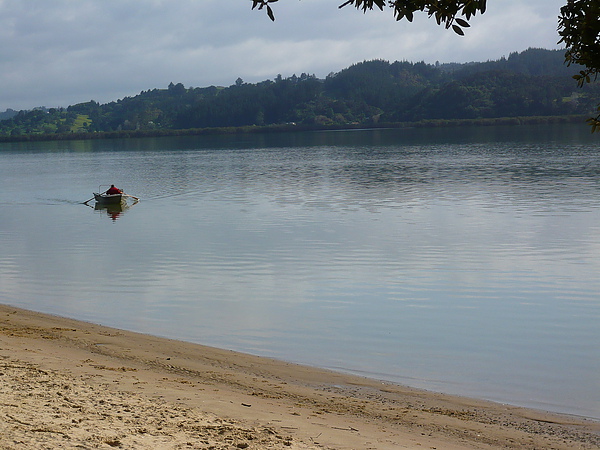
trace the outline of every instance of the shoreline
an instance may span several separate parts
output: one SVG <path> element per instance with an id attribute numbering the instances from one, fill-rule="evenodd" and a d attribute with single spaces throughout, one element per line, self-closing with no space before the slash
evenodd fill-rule
<path id="1" fill-rule="evenodd" d="M 165 137 L 206 136 L 250 134 L 292 133 L 301 132 L 346 131 L 392 129 L 429 128 L 443 128 L 464 127 L 513 126 L 581 124 L 585 125 L 588 116 L 577 114 L 575 115 L 543 116 L 511 116 L 491 118 L 463 119 L 425 119 L 415 122 L 397 122 L 363 123 L 354 125 L 346 124 L 319 125 L 293 124 L 250 125 L 242 126 L 172 129 L 166 128 L 139 130 L 103 131 L 90 132 L 86 131 L 64 133 L 31 134 L 13 135 L 0 134 L 0 143 L 39 142 L 86 140 L 158 138 Z"/>
<path id="2" fill-rule="evenodd" d="M 185 448 L 387 449 L 408 448 L 479 449 L 521 448 L 590 449 L 600 447 L 600 421 L 420 390 L 392 383 L 179 341 L 131 332 L 8 306 L 0 306 L 0 449 L 33 448 Z"/>

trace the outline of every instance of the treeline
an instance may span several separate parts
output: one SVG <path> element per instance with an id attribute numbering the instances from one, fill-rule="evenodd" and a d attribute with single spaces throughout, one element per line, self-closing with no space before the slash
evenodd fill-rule
<path id="1" fill-rule="evenodd" d="M 240 78 L 230 87 L 187 88 L 180 83 L 171 83 L 168 88 L 143 91 L 138 95 L 105 104 L 92 101 L 63 108 L 39 108 L 29 111 L 11 112 L 10 117 L 0 121 L 0 133 L 4 139 L 38 135 L 93 137 L 95 133 L 118 136 L 183 134 L 182 130 L 216 129 L 229 130 L 236 127 L 259 127 L 263 129 L 376 126 L 410 122 L 439 123 L 450 120 L 475 121 L 488 121 L 500 118 L 554 117 L 592 114 L 600 96 L 600 88 L 594 84 L 579 89 L 571 76 L 578 69 L 563 65 L 563 52 L 539 49 L 530 49 L 496 61 L 461 64 L 432 64 L 376 60 L 358 63 L 322 79 L 306 74 L 284 78 L 279 74 L 275 79 L 247 84 Z"/>

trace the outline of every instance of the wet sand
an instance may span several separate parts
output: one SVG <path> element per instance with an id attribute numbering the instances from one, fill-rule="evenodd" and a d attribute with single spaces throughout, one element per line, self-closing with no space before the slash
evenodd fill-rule
<path id="1" fill-rule="evenodd" d="M 493 403 L 417 390 L 394 384 L 193 344 L 134 333 L 0 305 L 0 449 L 86 448 L 169 449 L 499 449 L 509 448 L 548 449 L 600 449 L 600 422 Z"/>

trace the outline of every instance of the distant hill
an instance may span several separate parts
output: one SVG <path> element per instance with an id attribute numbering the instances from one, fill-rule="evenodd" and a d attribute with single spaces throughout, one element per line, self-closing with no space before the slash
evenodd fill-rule
<path id="1" fill-rule="evenodd" d="M 0 121 L 9 119 L 17 115 L 18 111 L 10 108 L 3 112 L 0 112 Z"/>
<path id="2" fill-rule="evenodd" d="M 254 83 L 246 83 L 240 78 L 230 87 L 187 88 L 180 83 L 172 83 L 165 89 L 154 89 L 105 104 L 92 101 L 67 107 L 3 113 L 0 117 L 0 135 L 8 136 L 39 135 L 57 135 L 106 132 L 177 130 L 222 127 L 260 126 L 294 124 L 309 127 L 344 126 L 364 126 L 428 120 L 487 119 L 506 117 L 561 116 L 580 114 L 592 114 L 600 96 L 600 89 L 596 83 L 579 89 L 571 76 L 577 69 L 563 65 L 564 57 L 562 50 L 531 49 L 498 60 L 460 64 L 429 64 L 418 62 L 376 60 L 360 62 L 322 79 L 306 73 Z"/>
<path id="3" fill-rule="evenodd" d="M 498 60 L 484 62 L 461 64 L 444 64 L 439 66 L 442 70 L 454 72 L 457 77 L 463 77 L 482 72 L 497 70 L 508 71 L 520 74 L 532 76 L 546 76 L 548 75 L 570 77 L 577 71 L 572 67 L 567 67 L 564 63 L 564 51 L 560 50 L 548 50 L 536 48 L 530 48 L 520 53 L 516 52 L 511 53 L 507 58 L 503 57 Z"/>

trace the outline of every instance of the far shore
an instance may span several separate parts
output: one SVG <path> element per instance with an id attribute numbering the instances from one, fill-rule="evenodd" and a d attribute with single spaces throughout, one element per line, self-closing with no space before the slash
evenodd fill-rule
<path id="1" fill-rule="evenodd" d="M 586 123 L 588 117 L 580 115 L 569 115 L 567 116 L 529 116 L 486 118 L 460 119 L 426 119 L 416 122 L 395 122 L 391 123 L 377 122 L 346 124 L 297 124 L 293 123 L 265 125 L 261 126 L 253 125 L 234 127 L 220 127 L 177 129 L 160 128 L 156 129 L 124 130 L 113 131 L 57 133 L 9 135 L 0 135 L 0 143 L 88 140 L 171 137 L 188 136 L 204 136 L 271 133 L 281 133 L 315 131 L 345 131 L 375 129 L 441 128 L 460 127 L 515 126 L 554 124 L 580 124 L 584 128 L 590 128 Z"/>
<path id="2" fill-rule="evenodd" d="M 419 390 L 395 384 L 224 350 L 136 333 L 0 305 L 0 449 L 84 448 L 237 449 L 501 449 L 511 448 L 600 449 L 600 422 L 581 418 Z"/>

